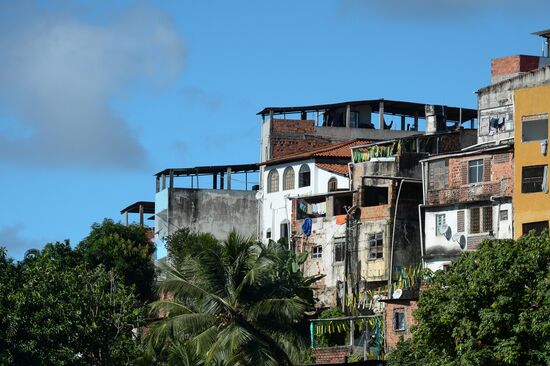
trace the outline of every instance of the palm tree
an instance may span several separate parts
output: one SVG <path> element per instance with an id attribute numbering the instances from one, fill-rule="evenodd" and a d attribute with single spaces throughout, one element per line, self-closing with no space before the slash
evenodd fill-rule
<path id="1" fill-rule="evenodd" d="M 305 312 L 313 308 L 313 297 L 310 285 L 320 277 L 303 277 L 298 268 L 297 259 L 275 241 L 265 246 L 232 232 L 224 243 L 214 242 L 206 245 L 180 262 L 180 268 L 166 268 L 167 278 L 158 285 L 160 293 L 169 294 L 168 298 L 152 303 L 151 310 L 165 317 L 151 325 L 147 337 L 152 348 L 173 358 L 176 352 L 181 353 L 179 364 L 191 363 L 181 359 L 199 356 L 205 365 L 291 365 L 297 358 L 301 349 L 306 349 L 306 338 L 298 329 Z"/>

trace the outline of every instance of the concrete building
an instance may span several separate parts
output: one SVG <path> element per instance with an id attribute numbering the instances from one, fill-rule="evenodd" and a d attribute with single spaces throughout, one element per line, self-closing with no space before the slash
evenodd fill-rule
<path id="1" fill-rule="evenodd" d="M 187 168 L 172 168 L 166 169 L 156 174 L 155 217 L 155 241 L 157 245 L 163 245 L 165 238 L 180 228 L 188 228 L 193 231 L 210 233 L 220 240 L 225 240 L 232 229 L 243 235 L 257 237 L 258 228 L 257 180 L 258 164 L 243 164 L 238 165 L 211 166 Z M 187 187 L 176 187 L 175 182 L 179 178 L 187 178 Z M 236 189 L 237 184 L 243 188 Z"/>
<path id="2" fill-rule="evenodd" d="M 515 133 L 514 156 L 515 170 L 514 177 L 515 189 L 513 194 L 514 210 L 514 236 L 518 238 L 532 230 L 539 232 L 549 228 L 550 212 L 550 198 L 548 186 L 548 167 L 550 160 L 548 153 L 548 116 L 550 112 L 550 86 L 543 86 L 517 89 L 514 94 L 515 108 Z"/>
<path id="3" fill-rule="evenodd" d="M 423 215 L 423 260 L 425 267 L 433 271 L 444 269 L 455 259 L 466 251 L 476 250 L 482 240 L 491 238 L 508 239 L 513 237 L 512 213 L 513 171 L 513 144 L 510 140 L 507 144 L 495 145 L 489 142 L 482 147 L 467 148 L 459 152 L 433 156 L 422 161 L 424 196 L 422 211 Z"/>
<path id="4" fill-rule="evenodd" d="M 332 215 L 332 211 L 328 213 L 323 194 L 330 192 L 349 191 L 349 175 L 348 164 L 350 160 L 350 150 L 352 146 L 366 143 L 366 140 L 353 140 L 343 143 L 335 144 L 301 153 L 292 154 L 269 160 L 260 164 L 264 173 L 262 185 L 264 188 L 261 194 L 262 220 L 261 236 L 263 241 L 273 240 L 277 241 L 281 238 L 291 238 L 293 230 L 291 226 L 293 210 L 304 206 L 304 211 L 319 218 Z"/>

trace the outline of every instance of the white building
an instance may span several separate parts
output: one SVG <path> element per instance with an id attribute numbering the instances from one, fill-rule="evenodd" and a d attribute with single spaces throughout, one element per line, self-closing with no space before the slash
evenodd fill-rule
<path id="1" fill-rule="evenodd" d="M 351 160 L 351 146 L 358 144 L 364 144 L 365 140 L 352 140 L 354 141 L 332 145 L 307 152 L 290 155 L 264 162 L 261 167 L 262 175 L 261 193 L 259 197 L 261 201 L 261 235 L 262 241 L 277 240 L 283 237 L 289 238 L 291 234 L 292 206 L 291 198 L 312 196 L 329 192 L 349 189 L 348 164 Z M 319 211 L 319 215 L 326 213 L 326 207 L 322 203 L 311 208 Z"/>

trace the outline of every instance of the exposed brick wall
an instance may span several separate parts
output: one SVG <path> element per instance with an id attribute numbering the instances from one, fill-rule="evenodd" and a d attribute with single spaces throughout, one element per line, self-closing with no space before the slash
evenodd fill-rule
<path id="1" fill-rule="evenodd" d="M 351 348 L 346 346 L 336 347 L 318 348 L 314 349 L 313 354 L 315 364 L 341 364 L 346 362 L 347 358 L 351 353 Z"/>
<path id="2" fill-rule="evenodd" d="M 323 147 L 332 144 L 329 140 L 313 136 L 305 136 L 301 138 L 277 137 L 271 137 L 271 158 L 278 158 L 297 153 L 301 153 Z"/>
<path id="3" fill-rule="evenodd" d="M 493 77 L 506 74 L 512 74 L 520 72 L 526 72 L 537 69 L 539 66 L 539 56 L 519 55 L 512 56 L 495 59 L 491 60 L 492 72 Z"/>
<path id="4" fill-rule="evenodd" d="M 411 326 L 415 324 L 415 320 L 412 312 L 417 309 L 417 300 L 392 300 L 392 302 L 385 305 L 385 324 L 386 334 L 385 338 L 388 349 L 392 349 L 396 347 L 397 343 L 402 336 L 406 339 L 411 338 Z M 394 331 L 394 309 L 404 309 L 406 322 L 404 331 Z"/>
<path id="5" fill-rule="evenodd" d="M 294 133 L 314 133 L 314 128 L 315 122 L 312 120 L 301 120 L 279 119 L 273 119 L 271 126 L 271 132 Z"/>
<path id="6" fill-rule="evenodd" d="M 448 158 L 448 168 L 449 170 L 447 187 L 440 189 L 428 189 L 427 200 L 427 205 L 438 205 L 485 200 L 489 200 L 490 196 L 504 196 L 511 197 L 513 190 L 513 170 L 512 151 L 503 153 L 497 153 L 493 155 L 463 156 L 465 157 Z M 468 184 L 468 160 L 484 159 L 484 181 L 473 184 Z M 428 183 L 428 187 L 441 187 L 441 185 L 435 185 Z"/>

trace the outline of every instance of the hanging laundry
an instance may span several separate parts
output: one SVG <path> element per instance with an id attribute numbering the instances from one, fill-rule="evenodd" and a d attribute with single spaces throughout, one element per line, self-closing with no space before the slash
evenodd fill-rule
<path id="1" fill-rule="evenodd" d="M 302 229 L 302 233 L 307 237 L 311 235 L 312 229 L 312 222 L 311 218 L 305 218 L 301 228 Z"/>

